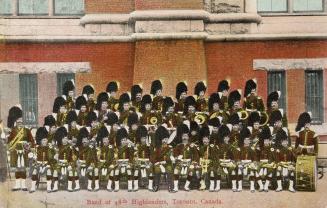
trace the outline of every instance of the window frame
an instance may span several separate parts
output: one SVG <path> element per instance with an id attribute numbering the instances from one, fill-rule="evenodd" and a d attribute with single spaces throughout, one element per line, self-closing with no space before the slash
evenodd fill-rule
<path id="1" fill-rule="evenodd" d="M 289 0 L 286 0 L 286 10 L 284 11 L 259 11 L 258 8 L 258 1 L 260 0 L 256 0 L 257 2 L 257 12 L 261 14 L 261 13 L 265 14 L 266 13 L 271 13 L 275 14 L 280 13 L 288 13 L 290 5 L 290 4 Z M 272 1 L 274 0 L 270 0 Z"/>
<path id="2" fill-rule="evenodd" d="M 320 88 L 318 89 L 321 96 L 320 104 L 315 104 L 320 106 L 319 112 L 321 112 L 319 116 L 319 120 L 315 121 L 314 121 L 312 117 L 312 124 L 316 125 L 320 125 L 324 123 L 325 122 L 324 113 L 324 73 L 323 69 L 317 69 L 307 68 L 309 69 L 305 69 L 305 111 L 307 112 L 311 111 L 312 113 L 311 109 L 308 109 L 308 99 L 307 92 L 308 88 L 307 85 L 309 84 L 308 81 L 308 73 L 319 73 L 320 75 L 320 80 L 315 80 L 315 82 L 319 82 L 319 86 Z"/>
<path id="3" fill-rule="evenodd" d="M 56 76 L 56 81 L 57 87 L 56 91 L 57 96 L 62 96 L 63 86 L 65 82 L 65 81 L 69 81 L 69 80 L 73 79 L 76 84 L 76 74 L 74 73 L 57 73 Z M 69 78 L 64 78 L 66 76 Z M 66 80 L 64 81 L 61 80 Z"/>
<path id="4" fill-rule="evenodd" d="M 282 91 L 281 92 L 282 99 L 279 99 L 278 105 L 279 103 L 279 108 L 283 108 L 284 112 L 287 112 L 287 92 L 286 75 L 286 71 L 283 69 L 272 69 L 267 72 L 267 92 L 268 94 L 274 91 L 277 91 L 278 89 L 270 89 L 272 88 L 270 82 L 271 84 L 269 77 L 272 74 L 282 74 L 281 82 L 282 84 L 281 89 L 278 91 Z M 282 106 L 281 104 L 282 102 Z"/>
<path id="5" fill-rule="evenodd" d="M 36 127 L 38 124 L 38 100 L 39 102 L 38 93 L 38 78 L 37 74 L 29 74 L 25 73 L 27 74 L 19 74 L 19 96 L 20 104 L 22 105 L 23 113 L 23 121 L 24 125 L 32 127 Z M 30 90 L 34 88 L 35 87 L 35 97 L 29 98 L 31 97 L 26 98 L 22 95 L 25 94 L 22 92 L 27 90 L 28 92 L 28 89 L 22 84 L 22 80 L 27 78 L 28 77 L 33 77 L 34 80 L 35 78 L 35 84 L 36 86 L 33 86 L 29 87 Z M 25 115 L 26 111 L 25 102 L 29 103 L 30 102 L 35 102 L 36 105 L 34 106 L 35 108 L 35 122 L 30 122 L 26 120 L 26 116 Z M 29 79 L 27 84 L 31 83 Z M 23 84 L 26 85 L 26 84 L 27 83 Z"/>
<path id="6" fill-rule="evenodd" d="M 84 10 L 82 14 L 57 14 L 55 12 L 55 0 L 48 0 L 48 10 L 46 14 L 39 15 L 31 14 L 19 14 L 19 0 L 10 0 L 12 1 L 11 6 L 12 6 L 11 10 L 11 14 L 1 14 L 0 12 L 0 17 L 3 17 L 9 19 L 11 18 L 16 19 L 24 18 L 30 19 L 28 18 L 39 19 L 47 19 L 52 18 L 57 19 L 74 18 L 78 19 L 85 15 L 85 0 L 82 1 L 84 1 L 83 6 L 84 4 Z"/>

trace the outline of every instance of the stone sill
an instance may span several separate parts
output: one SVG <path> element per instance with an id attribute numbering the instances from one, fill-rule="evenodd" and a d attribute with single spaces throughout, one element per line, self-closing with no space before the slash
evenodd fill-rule
<path id="1" fill-rule="evenodd" d="M 274 13 L 266 13 L 262 12 L 262 13 L 259 12 L 258 14 L 263 17 L 274 16 L 327 16 L 327 13 L 323 12 L 309 12 L 305 13 L 301 12 L 295 13 L 282 13 L 278 12 Z"/>
<path id="2" fill-rule="evenodd" d="M 210 14 L 209 17 L 208 22 L 213 23 L 260 23 L 262 20 L 261 16 L 257 14 L 245 13 L 230 13 L 226 14 Z"/>
<path id="3" fill-rule="evenodd" d="M 287 34 L 254 34 L 228 35 L 209 35 L 206 40 L 207 41 L 254 41 L 283 40 L 323 40 L 327 39 L 327 34 L 325 33 L 292 33 L 294 34 L 289 33 Z"/>
<path id="4" fill-rule="evenodd" d="M 81 18 L 80 24 L 84 25 L 87 24 L 107 24 L 114 23 L 118 24 L 123 23 L 128 23 L 130 18 L 130 15 L 128 14 L 87 14 Z"/>
<path id="5" fill-rule="evenodd" d="M 0 14 L 0 19 L 81 19 L 83 16 L 84 15 L 68 16 L 1 16 Z"/>
<path id="6" fill-rule="evenodd" d="M 182 39 L 180 40 L 191 39 L 204 39 L 207 37 L 207 33 L 205 32 L 182 32 L 180 33 L 136 33 L 132 34 L 132 39 L 135 40 L 168 40 L 172 39 L 177 40 Z"/>

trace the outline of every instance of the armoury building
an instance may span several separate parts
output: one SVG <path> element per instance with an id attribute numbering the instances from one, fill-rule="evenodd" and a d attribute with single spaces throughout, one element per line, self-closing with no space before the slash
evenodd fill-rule
<path id="1" fill-rule="evenodd" d="M 207 96 L 216 91 L 219 80 L 227 79 L 231 80 L 231 89 L 243 89 L 247 79 L 256 78 L 258 85 L 258 93 L 265 100 L 270 92 L 280 90 L 282 94 L 279 105 L 286 111 L 292 135 L 299 114 L 304 111 L 311 111 L 315 130 L 320 136 L 319 157 L 327 156 L 327 35 L 327 0 L 74 0 L 70 1 L 60 0 L 0 0 L 0 118 L 6 120 L 8 109 L 18 103 L 22 103 L 25 124 L 31 126 L 43 125 L 43 118 L 52 112 L 53 99 L 61 93 L 63 82 L 74 78 L 77 88 L 76 94 L 80 94 L 83 86 L 89 83 L 93 84 L 97 93 L 104 91 L 108 82 L 114 80 L 119 81 L 121 92 L 128 91 L 133 84 L 142 83 L 145 93 L 149 93 L 151 81 L 160 78 L 164 86 L 163 93 L 167 95 L 175 95 L 175 85 L 180 81 L 187 81 L 189 88 L 189 94 L 193 94 L 193 88 L 197 81 L 203 80 L 208 84 Z"/>

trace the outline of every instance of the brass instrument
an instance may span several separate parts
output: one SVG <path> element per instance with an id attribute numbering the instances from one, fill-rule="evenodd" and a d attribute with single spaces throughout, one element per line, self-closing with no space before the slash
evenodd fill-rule
<path id="1" fill-rule="evenodd" d="M 151 126 L 152 125 L 156 125 L 158 122 L 158 118 L 156 116 L 152 116 L 149 121 L 150 121 Z"/>
<path id="2" fill-rule="evenodd" d="M 208 167 L 211 161 L 208 159 L 200 158 L 200 165 L 202 169 L 202 173 L 207 173 L 208 171 Z"/>
<path id="3" fill-rule="evenodd" d="M 209 117 L 209 121 L 210 120 L 219 116 L 220 112 L 215 112 Z"/>
<path id="4" fill-rule="evenodd" d="M 194 121 L 199 124 L 201 125 L 205 123 L 207 121 L 207 117 L 206 113 L 202 112 L 196 112 L 195 114 L 196 116 L 194 117 Z"/>
<path id="5" fill-rule="evenodd" d="M 260 123 L 260 127 L 267 125 L 267 124 L 269 120 L 269 115 L 265 112 L 261 112 L 260 116 L 263 117 L 264 115 L 265 121 L 265 122 L 261 124 Z"/>
<path id="6" fill-rule="evenodd" d="M 248 112 L 246 110 L 242 110 L 238 112 L 240 115 L 240 120 L 246 120 L 249 116 Z"/>
<path id="7" fill-rule="evenodd" d="M 115 103 L 113 107 L 115 111 L 118 111 L 119 109 L 119 103 L 116 103 L 116 105 Z"/>

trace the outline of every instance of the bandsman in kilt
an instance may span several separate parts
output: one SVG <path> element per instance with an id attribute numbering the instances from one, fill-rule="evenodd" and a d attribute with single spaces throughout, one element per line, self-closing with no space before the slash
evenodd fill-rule
<path id="1" fill-rule="evenodd" d="M 224 109 L 221 103 L 221 101 L 218 93 L 212 93 L 208 101 L 208 105 L 209 113 L 208 119 L 212 119 L 216 117 L 221 117 L 222 119 L 222 123 L 226 124 L 228 121 L 228 115 Z"/>
<path id="2" fill-rule="evenodd" d="M 299 116 L 296 128 L 297 135 L 295 145 L 296 150 L 298 155 L 318 155 L 318 143 L 319 139 L 317 134 L 312 130 L 311 129 L 311 117 L 310 113 L 306 112 L 304 112 Z"/>
<path id="3" fill-rule="evenodd" d="M 96 141 L 96 138 L 98 131 L 103 125 L 100 125 L 102 124 L 98 122 L 98 120 L 97 116 L 95 112 L 89 112 L 87 118 L 87 127 L 89 131 L 89 140 Z"/>
<path id="4" fill-rule="evenodd" d="M 218 145 L 216 145 L 214 141 L 210 140 L 210 132 L 208 127 L 206 126 L 205 126 L 201 128 L 200 132 L 199 143 L 200 147 L 199 152 L 200 159 L 201 173 L 200 190 L 205 190 L 206 188 L 206 179 L 209 179 L 209 190 L 210 192 L 219 191 L 220 189 L 221 176 L 219 171 L 219 149 Z"/>
<path id="5" fill-rule="evenodd" d="M 140 85 L 133 85 L 131 88 L 131 97 L 132 105 L 134 109 L 135 112 L 140 112 L 142 97 L 143 90 Z"/>
<path id="6" fill-rule="evenodd" d="M 281 111 L 279 110 L 274 110 L 276 111 L 272 111 L 270 115 L 270 126 L 269 126 L 271 134 L 272 134 L 272 145 L 274 146 L 276 142 L 276 136 L 277 132 L 281 129 L 287 132 L 289 144 L 291 144 L 291 139 L 289 131 L 287 127 L 283 127 L 283 125 L 282 121 L 283 117 Z"/>
<path id="7" fill-rule="evenodd" d="M 107 185 L 107 189 L 110 193 L 114 189 L 112 188 L 114 180 L 115 161 L 115 157 L 117 153 L 117 151 L 114 145 L 110 144 L 109 139 L 109 133 L 106 127 L 104 126 L 99 129 L 99 131 L 97 137 L 97 139 L 99 146 L 98 150 L 99 164 L 100 175 L 102 179 L 107 180 L 108 180 Z"/>
<path id="8" fill-rule="evenodd" d="M 117 165 L 115 171 L 115 187 L 114 191 L 119 191 L 119 185 L 120 179 L 122 179 L 125 174 L 127 175 L 128 185 L 128 192 L 134 191 L 133 190 L 133 174 L 134 163 L 133 165 L 135 149 L 134 144 L 131 143 L 128 139 L 128 133 L 126 129 L 122 128 L 117 131 L 116 140 L 116 142 L 118 150 Z"/>
<path id="9" fill-rule="evenodd" d="M 10 167 L 15 169 L 15 185 L 12 190 L 16 191 L 20 190 L 27 191 L 26 182 L 26 169 L 28 165 L 29 161 L 33 156 L 33 152 L 35 147 L 35 143 L 32 135 L 30 130 L 23 126 L 23 112 L 19 106 L 15 106 L 10 109 L 8 115 L 7 126 L 11 129 L 10 133 L 8 137 L 7 145 L 10 156 L 9 160 L 10 164 Z"/>
<path id="10" fill-rule="evenodd" d="M 295 175 L 296 154 L 294 149 L 292 147 L 288 142 L 288 136 L 286 132 L 282 129 L 277 132 L 276 138 L 277 142 L 276 155 L 275 157 L 277 166 L 276 173 L 277 185 L 276 192 L 282 191 L 283 190 L 282 179 L 284 178 L 288 178 L 289 180 L 289 186 L 288 190 L 294 193 L 295 191 L 294 187 Z"/>
<path id="11" fill-rule="evenodd" d="M 190 191 L 190 187 L 189 187 L 193 176 L 197 175 L 198 177 L 199 175 L 199 156 L 198 149 L 199 147 L 193 143 L 189 143 L 189 129 L 187 125 L 186 124 L 182 124 L 178 126 L 177 131 L 177 136 L 178 137 L 174 138 L 182 142 L 180 143 L 178 142 L 176 147 L 174 149 L 174 157 L 176 161 L 176 164 L 174 170 L 174 185 L 173 192 L 177 192 L 178 190 L 178 185 L 180 177 L 181 176 L 187 176 L 187 179 L 184 188 L 186 191 Z M 198 171 L 198 175 L 196 174 Z"/>
<path id="12" fill-rule="evenodd" d="M 221 127 L 221 122 L 222 118 L 220 117 L 215 117 L 213 118 L 208 121 L 208 125 L 211 131 L 210 132 L 209 139 L 210 137 L 210 143 L 217 144 L 218 144 L 219 139 L 219 135 L 218 133 L 220 125 Z"/>
<path id="13" fill-rule="evenodd" d="M 44 122 L 44 126 L 47 131 L 47 135 L 48 143 L 49 145 L 53 145 L 54 146 L 56 142 L 55 143 L 54 136 L 57 129 L 56 122 L 55 118 L 51 115 L 49 115 L 45 117 Z"/>
<path id="14" fill-rule="evenodd" d="M 98 120 L 101 124 L 102 126 L 105 123 L 108 118 L 107 117 L 108 112 L 110 112 L 110 108 L 108 106 L 108 94 L 104 92 L 103 92 L 99 94 L 97 98 L 96 110 L 94 111 L 96 114 Z M 91 113 L 90 111 L 89 113 Z"/>
<path id="15" fill-rule="evenodd" d="M 128 119 L 129 115 L 133 112 L 130 109 L 130 97 L 128 93 L 122 93 L 119 99 L 118 113 L 119 111 L 119 123 L 124 126 L 127 127 L 128 125 Z"/>
<path id="16" fill-rule="evenodd" d="M 90 140 L 88 145 L 86 153 L 86 157 L 87 175 L 88 179 L 87 190 L 97 192 L 99 189 L 99 182 L 100 178 L 99 169 L 99 163 L 98 152 L 96 146 L 96 141 L 92 140 Z"/>
<path id="17" fill-rule="evenodd" d="M 180 116 L 182 113 L 181 114 L 175 113 L 174 108 L 176 108 L 175 104 L 171 97 L 165 97 L 163 104 L 163 108 L 162 112 L 163 118 L 163 125 L 165 125 L 165 127 L 172 130 L 176 128 L 182 121 L 181 116 Z M 184 101 L 185 99 L 183 98 L 183 107 L 184 109 Z M 178 101 L 181 102 L 182 102 L 182 101 Z M 178 112 L 180 112 L 179 110 Z"/>
<path id="18" fill-rule="evenodd" d="M 204 82 L 202 81 L 197 83 L 194 90 L 194 94 L 196 97 L 196 111 L 201 112 L 207 113 L 208 111 L 208 102 L 206 98 L 205 97 L 206 90 L 207 88 Z"/>
<path id="19" fill-rule="evenodd" d="M 90 112 L 95 110 L 96 103 L 95 98 L 95 91 L 93 86 L 89 84 L 84 86 L 82 91 L 82 95 L 85 99 L 86 103 L 86 112 Z M 77 106 L 76 109 L 78 109 Z M 77 103 L 77 100 L 76 101 Z"/>
<path id="20" fill-rule="evenodd" d="M 175 158 L 173 156 L 173 150 L 172 146 L 168 144 L 169 138 L 169 134 L 168 130 L 164 127 L 163 126 L 159 126 L 156 131 L 155 134 L 155 147 L 154 151 L 152 155 L 151 161 L 154 166 L 154 174 L 155 176 L 154 181 L 154 185 L 153 190 L 158 192 L 159 188 L 161 175 L 164 174 L 167 176 L 168 186 L 168 191 L 171 192 L 172 188 L 173 163 L 175 162 Z"/>
<path id="21" fill-rule="evenodd" d="M 184 103 L 187 96 L 188 88 L 185 82 L 179 82 L 176 86 L 176 96 L 177 102 L 175 106 L 175 112 L 178 113 L 182 114 L 184 110 Z"/>
<path id="22" fill-rule="evenodd" d="M 75 87 L 74 80 L 69 80 L 64 83 L 63 89 L 63 93 L 62 97 L 65 99 L 65 103 L 67 111 L 70 111 L 74 109 L 75 105 Z"/>
<path id="23" fill-rule="evenodd" d="M 157 125 L 160 125 L 162 122 L 162 116 L 161 111 L 157 110 L 153 110 L 152 99 L 150 95 L 147 94 L 142 97 L 141 105 L 141 109 L 140 111 L 142 114 L 140 121 L 141 125 L 145 125 L 149 130 L 150 126 L 154 131 L 154 127 Z"/>
<path id="24" fill-rule="evenodd" d="M 128 134 L 128 138 L 131 142 L 135 144 L 137 139 L 136 136 L 137 136 L 136 133 L 139 125 L 139 121 L 138 114 L 134 112 L 133 112 L 131 113 L 130 113 L 127 119 L 127 126 L 129 130 L 128 132 L 129 132 Z"/>
<path id="25" fill-rule="evenodd" d="M 34 156 L 33 168 L 31 180 L 32 180 L 31 184 L 30 193 L 31 193 L 35 192 L 37 185 L 38 181 L 39 183 L 42 175 L 46 175 L 47 193 L 51 192 L 52 178 L 52 174 L 53 170 L 51 169 L 55 163 L 54 158 L 56 151 L 52 145 L 50 147 L 48 144 L 48 133 L 45 127 L 41 127 L 37 129 L 36 136 L 35 135 L 37 147 L 36 148 L 36 152 Z"/>
<path id="26" fill-rule="evenodd" d="M 230 87 L 229 81 L 227 80 L 223 80 L 218 83 L 217 93 L 219 94 L 220 100 L 220 106 L 223 111 L 227 112 L 229 109 L 228 98 Z"/>
<path id="27" fill-rule="evenodd" d="M 263 101 L 261 97 L 257 95 L 257 80 L 255 79 L 251 79 L 246 82 L 244 93 L 244 97 L 243 108 L 244 109 L 249 113 L 254 112 L 252 111 L 257 111 L 261 112 L 265 111 L 265 107 Z"/>
<path id="28" fill-rule="evenodd" d="M 110 81 L 107 86 L 106 91 L 108 95 L 108 109 L 110 109 L 112 111 L 116 111 L 118 110 L 119 100 L 117 99 L 118 95 L 117 94 L 119 86 L 118 82 L 114 81 Z"/>
<path id="29" fill-rule="evenodd" d="M 190 133 L 189 135 L 191 144 L 192 143 L 197 143 L 200 139 L 200 127 L 197 122 L 193 121 L 191 121 L 190 124 Z"/>
<path id="30" fill-rule="evenodd" d="M 195 96 L 188 96 L 185 100 L 183 116 L 184 120 L 194 121 L 194 119 L 196 115 L 196 101 L 194 97 Z"/>
<path id="31" fill-rule="evenodd" d="M 155 111 L 160 111 L 161 113 L 162 109 L 163 102 L 164 96 L 162 94 L 163 88 L 162 84 L 160 80 L 154 80 L 151 84 L 151 89 L 150 93 L 153 97 L 152 105 L 152 109 Z"/>
<path id="32" fill-rule="evenodd" d="M 108 118 L 106 124 L 106 128 L 108 129 L 109 133 L 109 143 L 114 146 L 116 146 L 116 136 L 117 132 L 120 127 L 117 114 L 114 112 L 109 112 L 107 115 Z"/>
<path id="33" fill-rule="evenodd" d="M 77 140 L 77 137 L 79 132 L 79 128 L 77 124 L 77 120 L 78 118 L 76 112 L 73 110 L 67 114 L 67 123 L 66 127 L 68 130 L 68 138 L 72 144 L 76 144 Z"/>
<path id="34" fill-rule="evenodd" d="M 280 112 L 282 115 L 282 126 L 284 127 L 288 127 L 288 122 L 287 118 L 286 113 L 282 108 L 279 108 L 279 106 L 278 102 L 281 95 L 281 92 L 279 91 L 274 91 L 270 93 L 267 98 L 267 113 L 270 119 L 271 117 L 271 113 L 275 111 L 280 111 Z M 269 123 L 273 123 L 270 121 L 269 119 Z"/>
<path id="35" fill-rule="evenodd" d="M 87 124 L 87 118 L 88 112 L 92 112 L 94 110 L 90 111 L 88 110 L 87 99 L 86 101 L 85 96 L 80 96 L 76 99 L 75 106 L 76 109 L 75 109 L 77 116 L 77 124 L 80 126 L 86 126 Z M 96 107 L 94 106 L 93 106 L 92 109 Z"/>
<path id="36" fill-rule="evenodd" d="M 148 132 L 146 127 L 144 126 L 140 126 L 137 128 L 136 135 L 136 155 L 135 159 L 134 178 L 134 191 L 138 191 L 138 184 L 140 180 L 148 177 L 149 182 L 148 185 L 148 189 L 149 191 L 153 191 L 153 166 L 151 162 L 151 157 L 153 154 L 153 146 L 150 145 L 148 138 Z"/>
<path id="37" fill-rule="evenodd" d="M 228 99 L 229 110 L 227 112 L 229 115 L 230 116 L 238 112 L 244 111 L 243 110 L 241 106 L 241 90 L 234 90 L 229 94 Z"/>
<path id="38" fill-rule="evenodd" d="M 84 127 L 80 129 L 79 134 L 77 139 L 77 143 L 75 147 L 74 148 L 74 153 L 77 157 L 77 164 L 79 168 L 79 178 L 82 178 L 87 176 L 87 164 L 86 162 L 89 149 L 89 132 L 87 128 L 85 127 Z M 79 182 L 76 177 L 75 179 L 75 183 L 78 188 Z"/>
<path id="39" fill-rule="evenodd" d="M 56 126 L 59 127 L 60 127 L 67 123 L 66 122 L 67 113 L 68 113 L 66 106 L 66 100 L 61 96 L 55 99 L 53 107 L 53 116 L 56 120 Z"/>

